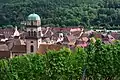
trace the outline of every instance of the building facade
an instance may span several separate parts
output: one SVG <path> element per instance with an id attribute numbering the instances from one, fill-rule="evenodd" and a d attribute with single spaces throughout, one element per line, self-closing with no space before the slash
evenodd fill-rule
<path id="1" fill-rule="evenodd" d="M 46 27 L 41 27 L 41 21 L 40 16 L 34 13 L 28 16 L 28 20 L 26 22 L 25 27 L 25 31 L 19 30 L 18 31 L 17 26 L 14 30 L 14 28 L 0 29 L 0 58 L 11 58 L 15 56 L 19 56 L 31 53 L 43 53 L 47 51 L 47 48 L 53 50 L 59 50 L 61 48 L 61 44 L 62 46 L 64 45 L 68 47 L 72 50 L 73 47 L 74 49 L 74 46 L 85 47 L 88 45 L 90 39 L 94 37 L 94 39 L 97 38 L 102 38 L 103 42 L 108 43 L 110 43 L 116 39 L 120 39 L 120 34 L 118 33 L 109 33 L 109 34 L 92 31 L 85 31 L 84 28 L 76 27 L 78 28 L 73 27 L 75 28 L 69 27 L 71 28 L 60 28 Z M 116 37 L 115 38 L 113 37 L 112 36 L 112 35 Z"/>
<path id="2" fill-rule="evenodd" d="M 38 49 L 41 42 L 41 20 L 39 16 L 40 15 L 38 15 L 34 13 L 35 14 L 31 14 L 28 16 L 28 20 L 26 26 L 26 30 L 27 34 L 25 38 L 26 40 L 26 47 L 27 53 L 33 53 L 37 52 L 37 48 Z"/>

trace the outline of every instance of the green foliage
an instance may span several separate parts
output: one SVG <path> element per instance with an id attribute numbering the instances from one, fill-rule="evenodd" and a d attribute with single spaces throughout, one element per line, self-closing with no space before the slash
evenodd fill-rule
<path id="1" fill-rule="evenodd" d="M 8 0 L 4 1 L 1 1 L 0 10 L 0 24 L 1 26 L 6 25 L 10 25 L 8 24 L 15 25 L 20 25 L 21 21 L 26 21 L 28 15 L 35 12 L 36 13 L 40 15 L 42 20 L 42 25 L 54 26 L 58 26 L 62 27 L 67 26 L 76 26 L 83 25 L 88 28 L 88 27 L 92 26 L 95 27 L 96 25 L 98 29 L 100 26 L 108 28 L 115 28 L 113 27 L 114 25 L 117 29 L 118 28 L 120 24 L 120 19 L 119 21 L 120 15 L 120 0 Z M 106 26 L 106 25 L 110 25 L 111 26 Z"/>
<path id="2" fill-rule="evenodd" d="M 94 80 L 103 80 L 101 79 L 106 80 L 119 80 L 120 75 L 118 74 L 120 73 L 119 70 L 118 64 L 120 67 L 119 61 L 120 59 L 119 54 L 120 54 L 119 50 L 120 46 L 119 47 L 119 42 L 116 42 L 116 44 L 102 44 L 100 40 L 96 40 L 98 41 L 94 44 L 91 44 L 87 49 L 88 58 L 87 59 L 87 73 L 86 71 L 88 78 L 92 78 Z"/>
<path id="3" fill-rule="evenodd" d="M 81 79 L 82 72 L 82 68 L 85 64 L 84 65 L 86 54 L 83 49 L 78 49 L 77 48 L 76 53 L 73 54 L 71 51 L 71 50 L 65 48 L 58 51 L 48 51 L 48 53 L 44 55 L 39 55 L 35 54 L 27 55 L 19 57 L 16 57 L 8 60 L 1 60 L 0 63 L 1 74 L 0 75 L 0 79 L 5 80 L 7 79 L 12 80 L 59 80 L 57 79 L 62 80 L 77 79 Z M 6 64 L 3 64 L 4 63 Z"/>
<path id="4" fill-rule="evenodd" d="M 46 55 L 31 54 L 23 56 L 19 56 L 11 59 L 5 60 L 7 59 L 1 60 L 0 61 L 0 73 L 1 71 L 0 78 L 2 80 L 82 80 L 85 76 L 87 80 L 119 80 L 120 78 L 120 42 L 118 41 L 114 42 L 114 44 L 103 44 L 99 39 L 95 42 L 97 43 L 92 43 L 86 48 L 85 49 L 81 48 L 76 48 L 76 50 L 74 51 L 69 50 L 71 49 L 64 48 L 59 51 L 48 51 Z"/>

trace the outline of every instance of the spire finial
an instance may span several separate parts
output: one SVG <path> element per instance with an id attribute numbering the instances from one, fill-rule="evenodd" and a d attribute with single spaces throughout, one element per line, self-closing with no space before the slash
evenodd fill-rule
<path id="1" fill-rule="evenodd" d="M 13 36 L 15 37 L 16 36 L 20 36 L 20 34 L 17 29 L 17 26 L 15 26 L 15 31 Z"/>

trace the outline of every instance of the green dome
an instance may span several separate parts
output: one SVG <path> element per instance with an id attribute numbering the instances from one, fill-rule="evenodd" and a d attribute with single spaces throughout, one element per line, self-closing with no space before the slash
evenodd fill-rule
<path id="1" fill-rule="evenodd" d="M 28 20 L 40 20 L 40 16 L 34 13 L 32 15 L 31 13 L 28 17 Z"/>

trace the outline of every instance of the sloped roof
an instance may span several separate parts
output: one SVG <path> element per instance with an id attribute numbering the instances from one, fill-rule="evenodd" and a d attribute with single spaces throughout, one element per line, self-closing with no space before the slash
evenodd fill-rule
<path id="1" fill-rule="evenodd" d="M 67 36 L 65 36 L 63 40 L 65 42 L 69 42 L 69 40 Z"/>
<path id="2" fill-rule="evenodd" d="M 12 34 L 13 36 L 14 30 L 15 29 L 9 28 L 5 28 L 7 29 L 2 29 L 5 36 L 5 38 L 10 38 L 11 36 Z"/>
<path id="3" fill-rule="evenodd" d="M 37 52 L 38 53 L 42 53 L 43 54 L 47 52 L 49 50 L 60 50 L 63 46 L 64 45 L 51 44 L 41 44 L 40 43 L 39 48 Z"/>
<path id="4" fill-rule="evenodd" d="M 116 39 L 119 40 L 120 38 L 120 33 L 112 32 L 111 35 L 112 36 Z"/>
<path id="5" fill-rule="evenodd" d="M 10 58 L 10 52 L 8 51 L 0 51 L 0 58 L 3 58 L 1 59 L 6 58 Z"/>
<path id="6" fill-rule="evenodd" d="M 95 38 L 101 38 L 101 36 L 102 38 L 101 33 L 100 33 L 94 32 L 96 33 L 93 33 Z"/>
<path id="7" fill-rule="evenodd" d="M 4 34 L 0 34 L 0 39 L 5 39 L 5 35 Z"/>
<path id="8" fill-rule="evenodd" d="M 89 40 L 87 37 L 82 37 L 82 39 L 85 43 L 86 42 Z"/>
<path id="9" fill-rule="evenodd" d="M 76 38 L 77 39 L 75 36 L 71 35 L 69 36 L 67 36 L 67 37 L 70 43 L 71 42 L 76 42 Z"/>
<path id="10" fill-rule="evenodd" d="M 26 45 L 14 45 L 12 49 L 11 48 L 12 52 L 15 52 L 18 53 L 16 52 L 21 53 L 26 53 Z"/>
<path id="11" fill-rule="evenodd" d="M 19 45 L 17 46 L 24 45 L 22 46 L 26 45 L 24 41 L 20 39 L 10 39 L 12 40 L 8 40 L 6 43 L 9 49 L 11 50 L 14 46 Z"/>
<path id="12" fill-rule="evenodd" d="M 20 39 L 13 39 L 13 44 L 16 45 L 25 45 L 24 41 Z"/>
<path id="13" fill-rule="evenodd" d="M 9 49 L 7 45 L 5 44 L 0 44 L 0 51 L 9 51 Z"/>

